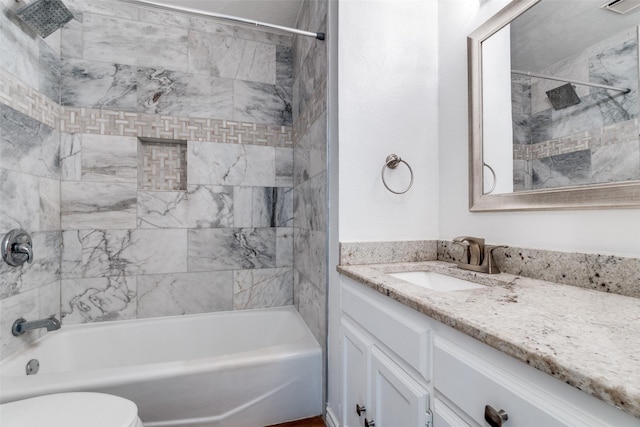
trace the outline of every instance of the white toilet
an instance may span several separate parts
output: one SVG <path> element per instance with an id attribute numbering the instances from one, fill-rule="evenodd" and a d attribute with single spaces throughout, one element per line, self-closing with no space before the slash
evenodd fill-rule
<path id="1" fill-rule="evenodd" d="M 132 402 L 126 399 L 108 394 L 81 392 L 75 393 L 61 393 L 41 396 L 8 403 L 0 405 L 0 426 L 7 427 L 144 427 L 138 416 L 137 406 Z"/>

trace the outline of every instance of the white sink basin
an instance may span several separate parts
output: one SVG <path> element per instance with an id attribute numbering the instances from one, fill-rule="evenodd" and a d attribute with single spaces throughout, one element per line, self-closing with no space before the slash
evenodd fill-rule
<path id="1" fill-rule="evenodd" d="M 480 288 L 484 288 L 486 286 L 480 284 L 457 278 L 433 272 L 421 271 L 413 271 L 409 272 L 387 273 L 391 276 L 414 284 L 426 288 L 436 291 L 449 291 L 464 290 Z"/>

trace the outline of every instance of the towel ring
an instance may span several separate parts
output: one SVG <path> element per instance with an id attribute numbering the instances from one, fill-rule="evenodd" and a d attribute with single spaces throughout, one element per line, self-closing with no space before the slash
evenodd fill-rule
<path id="1" fill-rule="evenodd" d="M 493 184 L 491 188 L 488 192 L 483 192 L 483 195 L 487 195 L 491 193 L 495 190 L 497 183 L 497 179 L 496 174 L 493 168 L 486 163 L 483 163 L 483 166 L 488 168 L 490 171 L 493 177 Z"/>
<path id="2" fill-rule="evenodd" d="M 382 181 L 385 187 L 391 192 L 395 194 L 404 194 L 412 187 L 414 179 L 414 175 L 412 169 L 408 163 L 395 154 L 391 154 L 387 156 L 381 172 Z M 409 170 L 410 174 L 410 182 L 407 188 L 402 191 L 396 191 L 390 188 L 387 184 L 385 178 L 385 169 L 395 169 L 400 163 L 404 163 Z"/>

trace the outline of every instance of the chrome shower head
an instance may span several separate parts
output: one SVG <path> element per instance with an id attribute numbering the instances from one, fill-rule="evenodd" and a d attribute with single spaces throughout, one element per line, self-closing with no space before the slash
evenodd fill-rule
<path id="1" fill-rule="evenodd" d="M 16 14 L 27 24 L 41 36 L 45 38 L 74 18 L 73 14 L 68 10 L 61 0 L 35 0 L 16 11 Z"/>
<path id="2" fill-rule="evenodd" d="M 573 85 L 569 83 L 563 85 L 556 88 L 550 90 L 546 92 L 548 98 L 552 105 L 555 110 L 566 108 L 580 103 L 581 101 L 577 94 Z"/>

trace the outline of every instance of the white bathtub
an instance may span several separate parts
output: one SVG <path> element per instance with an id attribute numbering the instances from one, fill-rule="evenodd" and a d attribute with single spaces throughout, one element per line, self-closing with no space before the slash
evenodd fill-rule
<path id="1" fill-rule="evenodd" d="M 136 402 L 144 426 L 199 427 L 208 426 L 258 427 L 318 415 L 322 412 L 322 360 L 320 347 L 294 308 L 282 308 L 253 310 L 64 326 L 58 331 L 50 332 L 27 348 L 0 362 L 0 403 L 49 393 L 73 391 L 97 391 L 121 396 Z M 35 375 L 26 376 L 25 366 L 31 358 L 40 361 L 40 371 Z"/>

